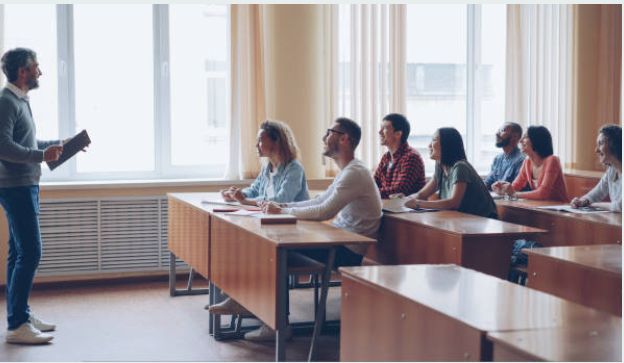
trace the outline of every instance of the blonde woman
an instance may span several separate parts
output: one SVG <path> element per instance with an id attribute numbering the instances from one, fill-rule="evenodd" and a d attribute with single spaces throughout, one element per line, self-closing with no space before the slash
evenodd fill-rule
<path id="1" fill-rule="evenodd" d="M 260 125 L 256 146 L 259 157 L 268 158 L 260 173 L 251 186 L 243 189 L 235 187 L 221 190 L 222 197 L 227 201 L 237 201 L 243 204 L 254 206 L 263 201 L 273 201 L 277 203 L 287 203 L 308 200 L 309 196 L 304 169 L 297 159 L 298 153 L 298 148 L 291 130 L 287 124 L 279 121 L 267 120 Z"/>

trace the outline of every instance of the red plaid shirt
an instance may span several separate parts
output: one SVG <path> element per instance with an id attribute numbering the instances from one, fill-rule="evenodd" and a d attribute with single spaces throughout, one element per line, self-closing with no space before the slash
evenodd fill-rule
<path id="1" fill-rule="evenodd" d="M 417 192 L 426 184 L 424 164 L 420 155 L 417 151 L 411 148 L 407 142 L 404 142 L 394 154 L 394 162 L 392 166 L 388 168 L 391 158 L 390 152 L 385 153 L 375 173 L 374 178 L 380 192 L 382 198 L 387 198 L 392 194 L 401 193 L 409 195 Z"/>

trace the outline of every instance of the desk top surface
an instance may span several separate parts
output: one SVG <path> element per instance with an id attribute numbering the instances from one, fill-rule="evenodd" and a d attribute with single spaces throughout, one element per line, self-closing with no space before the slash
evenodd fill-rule
<path id="1" fill-rule="evenodd" d="M 514 235 L 532 233 L 547 233 L 547 231 L 540 229 L 489 218 L 482 217 L 450 210 L 443 210 L 432 212 L 419 212 L 397 213 L 392 214 L 388 213 L 384 213 L 384 218 L 398 220 L 416 224 L 448 233 L 466 236 L 475 235 Z"/>
<path id="2" fill-rule="evenodd" d="M 301 248 L 320 245 L 325 246 L 355 244 L 375 244 L 376 240 L 317 221 L 298 220 L 296 224 L 260 224 L 260 219 L 252 216 L 239 216 L 213 212 L 213 208 L 224 207 L 228 206 L 203 203 L 202 200 L 221 200 L 220 193 L 170 193 L 168 196 L 179 200 L 194 207 L 210 213 L 212 217 L 221 219 L 239 228 L 255 234 L 281 247 L 292 248 Z"/>
<path id="3" fill-rule="evenodd" d="M 536 213 L 540 213 L 562 218 L 567 218 L 587 222 L 603 224 L 622 228 L 622 214 L 620 213 L 611 212 L 587 214 L 581 214 L 548 210 L 540 209 L 536 209 L 536 207 L 542 206 L 565 205 L 566 203 L 559 201 L 549 201 L 527 200 L 510 201 L 502 199 L 499 199 L 494 201 L 497 205 L 497 206 L 522 210 L 527 210 Z"/>
<path id="4" fill-rule="evenodd" d="M 489 340 L 513 350 L 519 351 L 535 360 L 548 361 L 622 361 L 622 329 L 621 322 L 614 321 L 610 322 L 592 323 L 561 328 L 531 330 L 508 332 L 490 332 L 487 336 Z"/>
<path id="5" fill-rule="evenodd" d="M 343 276 L 398 296 L 460 321 L 481 331 L 504 331 L 558 327 L 573 324 L 581 324 L 588 321 L 621 325 L 621 318 L 573 303 L 551 295 L 502 280 L 479 272 L 454 265 L 401 265 L 399 266 L 369 266 L 341 268 Z"/>
<path id="6" fill-rule="evenodd" d="M 595 269 L 621 275 L 622 273 L 622 246 L 617 244 L 610 244 L 606 245 L 576 246 L 569 246 L 527 249 L 522 250 L 530 256 L 539 256 L 554 260 L 558 260 L 588 268 Z"/>

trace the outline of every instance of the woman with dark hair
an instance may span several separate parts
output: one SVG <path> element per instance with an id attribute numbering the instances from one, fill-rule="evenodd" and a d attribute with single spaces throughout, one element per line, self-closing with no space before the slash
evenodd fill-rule
<path id="1" fill-rule="evenodd" d="M 268 158 L 260 173 L 251 186 L 243 189 L 235 187 L 221 190 L 222 197 L 227 201 L 237 201 L 243 204 L 256 206 L 263 201 L 274 201 L 280 203 L 295 202 L 308 200 L 309 196 L 305 174 L 303 167 L 297 159 L 298 153 L 298 148 L 291 130 L 287 124 L 279 121 L 268 120 L 261 124 L 256 145 L 258 156 Z"/>
<path id="2" fill-rule="evenodd" d="M 597 185 L 588 193 L 582 197 L 573 199 L 571 205 L 574 209 L 591 205 L 595 207 L 621 213 L 622 211 L 622 184 L 621 180 L 622 170 L 622 127 L 615 125 L 605 125 L 599 130 L 599 134 L 595 151 L 599 158 L 601 163 L 607 167 L 607 170 Z M 611 202 L 602 202 L 607 196 L 611 198 Z"/>
<path id="3" fill-rule="evenodd" d="M 536 200 L 549 200 L 569 202 L 568 194 L 559 158 L 553 155 L 553 146 L 551 134 L 545 126 L 529 126 L 525 134 L 520 141 L 521 151 L 528 156 L 523 163 L 520 171 L 513 183 L 502 181 L 497 182 L 492 185 L 492 190 L 501 195 L 508 195 L 513 199 L 522 198 Z M 519 192 L 528 185 L 530 189 L 529 191 Z"/>
<path id="4" fill-rule="evenodd" d="M 468 162 L 465 153 L 462 138 L 459 132 L 453 128 L 441 128 L 436 131 L 429 146 L 430 158 L 436 161 L 436 170 L 433 178 L 417 193 L 410 195 L 404 206 L 412 208 L 448 209 L 486 217 L 496 218 L 496 206 L 483 180 Z M 429 197 L 439 189 L 439 200 L 428 201 Z"/>

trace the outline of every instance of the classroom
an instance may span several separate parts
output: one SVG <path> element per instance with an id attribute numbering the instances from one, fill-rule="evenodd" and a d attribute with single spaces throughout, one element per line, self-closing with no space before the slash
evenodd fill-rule
<path id="1" fill-rule="evenodd" d="M 6 322 L 0 331 L 0 361 L 622 361 L 622 220 L 621 216 L 622 4 L 394 4 L 0 4 L 0 231 L 0 310 Z"/>

